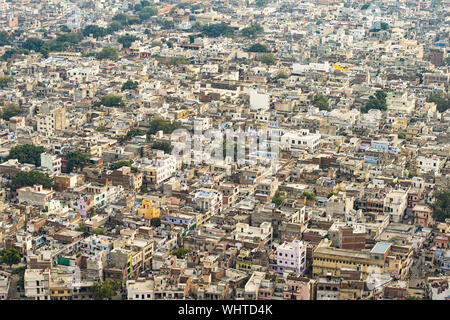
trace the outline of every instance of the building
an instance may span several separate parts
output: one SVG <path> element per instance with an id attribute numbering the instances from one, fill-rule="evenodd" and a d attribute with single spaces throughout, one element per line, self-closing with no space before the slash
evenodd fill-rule
<path id="1" fill-rule="evenodd" d="M 276 248 L 276 259 L 277 263 L 274 267 L 275 271 L 279 273 L 282 273 L 286 271 L 291 271 L 299 275 L 303 275 L 306 269 L 306 246 L 301 240 L 295 240 L 289 243 L 285 242 Z"/>
<path id="2" fill-rule="evenodd" d="M 18 194 L 19 203 L 27 203 L 33 205 L 43 206 L 50 200 L 54 198 L 55 192 L 53 189 L 45 189 L 40 185 L 35 185 L 33 186 L 28 186 L 20 188 L 16 190 Z"/>

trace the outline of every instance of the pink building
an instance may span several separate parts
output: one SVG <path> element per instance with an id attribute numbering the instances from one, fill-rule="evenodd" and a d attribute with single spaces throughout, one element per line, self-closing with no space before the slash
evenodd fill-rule
<path id="1" fill-rule="evenodd" d="M 284 300 L 311 300 L 312 281 L 307 278 L 295 276 L 288 276 L 284 289 Z"/>

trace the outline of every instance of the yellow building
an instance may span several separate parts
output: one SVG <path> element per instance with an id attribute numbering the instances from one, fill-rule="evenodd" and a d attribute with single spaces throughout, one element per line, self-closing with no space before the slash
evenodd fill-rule
<path id="1" fill-rule="evenodd" d="M 394 132 L 398 132 L 406 130 L 407 126 L 408 123 L 406 118 L 397 118 L 392 124 L 392 131 Z"/>
<path id="2" fill-rule="evenodd" d="M 142 207 L 138 208 L 138 216 L 142 216 L 146 219 L 160 218 L 160 208 L 159 208 L 155 205 L 154 205 L 152 200 L 148 200 L 144 199 L 142 201 Z"/>
<path id="3" fill-rule="evenodd" d="M 361 251 L 333 248 L 330 241 L 322 241 L 313 253 L 313 277 L 330 275 L 340 276 L 342 268 L 347 268 L 361 271 L 362 279 L 366 279 L 369 274 L 374 273 L 388 273 L 403 279 L 406 275 L 411 257 L 410 247 L 400 247 L 394 246 L 390 243 L 379 242 L 373 247 L 371 251 Z"/>

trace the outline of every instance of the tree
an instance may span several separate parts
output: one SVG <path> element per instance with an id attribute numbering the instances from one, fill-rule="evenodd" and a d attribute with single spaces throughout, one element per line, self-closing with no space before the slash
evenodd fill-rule
<path id="1" fill-rule="evenodd" d="M 306 191 L 304 191 L 300 196 L 301 198 L 305 198 L 309 201 L 316 201 L 317 199 L 314 193 L 310 193 Z"/>
<path id="2" fill-rule="evenodd" d="M 44 45 L 44 41 L 41 39 L 33 37 L 29 37 L 23 44 L 23 48 L 27 49 L 31 51 L 40 52 L 43 45 Z"/>
<path id="3" fill-rule="evenodd" d="M 169 30 L 174 28 L 175 26 L 174 21 L 172 20 L 164 20 L 163 22 L 162 20 L 162 25 L 163 29 Z"/>
<path id="4" fill-rule="evenodd" d="M 448 190 L 438 190 L 433 193 L 434 201 L 430 206 L 432 208 L 433 212 L 433 218 L 437 221 L 441 222 L 445 222 L 445 219 L 449 219 L 450 217 L 450 191 Z"/>
<path id="5" fill-rule="evenodd" d="M 140 188 L 140 192 L 143 193 L 148 193 L 148 189 L 146 184 L 142 184 Z"/>
<path id="6" fill-rule="evenodd" d="M 159 227 L 161 224 L 161 220 L 158 218 L 152 218 L 150 221 L 151 226 L 154 227 Z"/>
<path id="7" fill-rule="evenodd" d="M 126 134 L 126 135 L 120 138 L 119 141 L 121 143 L 128 141 L 134 137 L 136 136 L 140 136 L 145 135 L 145 132 L 141 130 L 136 128 L 131 128 Z"/>
<path id="8" fill-rule="evenodd" d="M 375 95 L 376 96 L 370 96 L 368 101 L 365 106 L 361 108 L 361 112 L 366 113 L 370 110 L 373 109 L 381 110 L 383 111 L 387 110 L 387 106 L 386 99 L 387 95 L 384 91 L 380 90 L 378 90 Z"/>
<path id="9" fill-rule="evenodd" d="M 256 0 L 255 3 L 256 6 L 259 7 L 263 7 L 271 1 L 269 0 Z"/>
<path id="10" fill-rule="evenodd" d="M 284 198 L 282 193 L 281 192 L 277 190 L 275 193 L 274 197 L 272 199 L 272 203 L 273 203 L 277 206 L 279 206 L 284 202 L 285 198 Z"/>
<path id="11" fill-rule="evenodd" d="M 124 107 L 125 105 L 126 104 L 122 101 L 122 97 L 113 95 L 106 95 L 102 97 L 100 101 L 95 104 L 96 106 L 100 106 L 103 105 L 107 107 Z"/>
<path id="12" fill-rule="evenodd" d="M 99 38 L 103 37 L 107 34 L 107 30 L 105 28 L 97 26 L 98 25 L 88 25 L 82 30 L 82 34 L 87 37 L 92 35 L 95 38 Z"/>
<path id="13" fill-rule="evenodd" d="M 53 181 L 47 173 L 43 173 L 39 171 L 20 171 L 15 175 L 13 176 L 11 181 L 9 185 L 10 188 L 15 191 L 20 188 L 27 186 L 42 185 L 44 188 L 49 189 L 53 187 Z"/>
<path id="14" fill-rule="evenodd" d="M 0 31 L 0 46 L 10 45 L 11 43 L 11 37 L 10 37 L 8 32 L 4 31 Z"/>
<path id="15" fill-rule="evenodd" d="M 263 63 L 267 65 L 273 65 L 276 61 L 276 56 L 271 53 L 261 53 L 257 58 L 257 60 L 262 62 Z"/>
<path id="16" fill-rule="evenodd" d="M 334 192 L 330 192 L 327 196 L 327 198 L 331 198 L 333 195 L 337 195 L 338 194 Z"/>
<path id="17" fill-rule="evenodd" d="M 14 80 L 14 78 L 10 76 L 2 76 L 4 77 L 0 77 L 0 88 L 4 88 L 5 87 Z"/>
<path id="18" fill-rule="evenodd" d="M 269 52 L 269 49 L 265 45 L 258 43 L 254 44 L 248 49 L 248 52 L 258 52 L 265 53 Z"/>
<path id="19" fill-rule="evenodd" d="M 168 60 L 167 65 L 174 65 L 172 66 L 185 65 L 190 63 L 189 59 L 184 56 L 174 56 L 176 57 L 172 57 Z"/>
<path id="20" fill-rule="evenodd" d="M 138 38 L 137 37 L 132 35 L 127 34 L 122 36 L 121 35 L 118 39 L 118 41 L 121 45 L 122 43 L 123 48 L 129 48 L 134 41 L 138 40 Z"/>
<path id="21" fill-rule="evenodd" d="M 70 173 L 71 172 L 75 169 L 81 169 L 86 165 L 88 161 L 91 156 L 90 154 L 86 153 L 76 150 L 77 151 L 72 151 L 66 154 L 64 157 L 66 161 L 66 173 Z"/>
<path id="22" fill-rule="evenodd" d="M 434 102 L 436 105 L 438 111 L 442 113 L 449 109 L 450 107 L 450 95 L 446 94 L 442 91 L 438 91 L 431 93 L 427 100 L 429 101 L 427 102 Z"/>
<path id="23" fill-rule="evenodd" d="M 181 128 L 181 123 L 176 121 L 171 122 L 171 121 L 156 117 L 150 121 L 149 125 L 149 129 L 147 133 L 148 134 L 155 134 L 159 131 L 162 130 L 164 133 L 169 134 L 173 132 L 175 130 Z"/>
<path id="24" fill-rule="evenodd" d="M 96 229 L 93 229 L 92 232 L 93 234 L 100 235 L 105 235 L 105 231 L 104 228 L 100 228 Z"/>
<path id="25" fill-rule="evenodd" d="M 110 164 L 109 170 L 116 170 L 124 166 L 132 167 L 132 165 L 131 161 L 125 160 L 121 161 L 120 161 Z"/>
<path id="26" fill-rule="evenodd" d="M 25 163 L 34 164 L 38 168 L 41 164 L 41 156 L 40 158 L 41 153 L 45 152 L 45 148 L 42 146 L 37 146 L 29 144 L 19 145 L 11 148 L 7 159 L 17 159 L 21 163 Z"/>
<path id="27" fill-rule="evenodd" d="M 174 250 L 171 252 L 171 255 L 175 256 L 180 259 L 182 259 L 187 253 L 192 252 L 188 249 L 183 248 L 179 248 Z"/>
<path id="28" fill-rule="evenodd" d="M 154 142 L 151 147 L 153 149 L 163 150 L 165 153 L 169 154 L 172 150 L 173 148 L 171 144 L 163 141 L 164 142 Z"/>
<path id="29" fill-rule="evenodd" d="M 106 33 L 108 34 L 112 34 L 117 31 L 121 30 L 123 27 L 123 26 L 120 22 L 116 21 L 114 21 L 110 23 L 106 29 Z"/>
<path id="30" fill-rule="evenodd" d="M 97 127 L 96 130 L 98 132 L 106 132 L 108 131 L 106 127 L 102 125 L 101 125 Z"/>
<path id="31" fill-rule="evenodd" d="M 110 47 L 106 47 L 96 54 L 96 58 L 100 60 L 108 59 L 111 60 L 117 60 L 118 58 L 118 53 L 116 49 Z"/>
<path id="32" fill-rule="evenodd" d="M 369 8 L 370 7 L 370 3 L 368 3 L 364 4 L 361 8 L 361 10 L 365 10 Z"/>
<path id="33" fill-rule="evenodd" d="M 18 105 L 10 103 L 4 107 L 0 114 L 0 117 L 5 120 L 8 121 L 13 117 L 18 115 L 22 112 L 21 111 Z"/>
<path id="34" fill-rule="evenodd" d="M 224 36 L 228 37 L 233 35 L 234 33 L 234 29 L 228 25 L 224 23 L 220 23 L 218 24 L 213 24 L 201 26 L 201 32 L 208 37 L 217 37 Z"/>
<path id="35" fill-rule="evenodd" d="M 158 13 L 158 11 L 156 7 L 148 6 L 146 7 L 145 7 L 138 13 L 140 21 L 144 21 L 149 19 L 153 16 L 157 15 Z"/>
<path id="36" fill-rule="evenodd" d="M 328 97 L 322 94 L 319 94 L 315 95 L 312 101 L 312 104 L 320 110 L 325 110 L 330 111 L 329 102 L 327 101 L 329 101 Z"/>
<path id="37" fill-rule="evenodd" d="M 137 81 L 127 80 L 122 86 L 121 90 L 123 91 L 126 90 L 134 90 L 138 88 L 138 83 Z"/>
<path id="38" fill-rule="evenodd" d="M 19 253 L 16 248 L 12 248 L 10 249 L 4 250 L 1 259 L 2 263 L 4 263 L 8 265 L 10 267 L 15 264 L 19 263 L 21 260 L 21 258 Z"/>
<path id="39" fill-rule="evenodd" d="M 406 139 L 406 133 L 404 132 L 399 132 L 398 134 L 398 138 L 401 139 Z"/>
<path id="40" fill-rule="evenodd" d="M 103 300 L 108 299 L 114 296 L 117 290 L 121 289 L 121 283 L 117 280 L 105 280 L 107 281 L 98 282 L 94 283 L 92 287 L 91 286 L 91 291 L 93 294 L 95 300 Z"/>
<path id="41" fill-rule="evenodd" d="M 241 34 L 245 37 L 252 38 L 256 37 L 257 35 L 264 32 L 264 30 L 262 26 L 258 24 L 253 24 L 249 27 L 247 27 L 241 30 Z"/>
<path id="42" fill-rule="evenodd" d="M 289 75 L 282 71 L 281 71 L 277 73 L 275 77 L 277 80 L 280 79 L 286 79 L 290 76 Z"/>

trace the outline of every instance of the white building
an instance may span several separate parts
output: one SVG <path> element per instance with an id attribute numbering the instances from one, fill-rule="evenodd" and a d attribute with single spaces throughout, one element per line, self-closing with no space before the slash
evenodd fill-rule
<path id="1" fill-rule="evenodd" d="M 252 241 L 261 241 L 265 244 L 271 243 L 273 238 L 273 228 L 270 222 L 264 222 L 258 227 L 254 227 L 244 223 L 237 223 L 235 229 L 232 234 L 234 240 L 240 240 L 244 241 L 248 239 Z"/>
<path id="2" fill-rule="evenodd" d="M 270 106 L 270 98 L 269 94 L 264 93 L 260 93 L 256 90 L 258 89 L 254 89 L 250 91 L 250 104 L 251 110 L 268 110 Z"/>
<path id="3" fill-rule="evenodd" d="M 6 274 L 0 273 L 0 301 L 2 300 L 6 300 L 8 295 L 9 287 L 10 283 L 10 279 L 8 275 Z"/>
<path id="4" fill-rule="evenodd" d="M 441 163 L 441 159 L 435 156 L 419 156 L 417 159 L 417 167 L 421 169 L 419 170 L 422 172 L 428 172 L 432 171 L 435 172 L 439 172 L 440 167 Z"/>
<path id="5" fill-rule="evenodd" d="M 194 197 L 193 201 L 196 205 L 197 208 L 204 212 L 209 210 L 211 215 L 222 212 L 223 208 L 223 198 L 222 193 L 213 189 L 202 188 L 196 191 Z"/>
<path id="6" fill-rule="evenodd" d="M 24 276 L 24 282 L 25 296 L 32 299 L 39 300 L 50 300 L 50 294 L 49 290 L 50 286 L 50 270 L 30 269 L 26 269 Z"/>
<path id="7" fill-rule="evenodd" d="M 395 190 L 387 194 L 384 200 L 384 212 L 390 214 L 390 221 L 396 222 L 400 222 L 401 218 L 404 214 L 407 207 L 407 192 L 400 190 Z"/>
<path id="8" fill-rule="evenodd" d="M 45 153 L 41 153 L 41 166 L 48 169 L 52 174 L 56 174 L 57 175 L 61 173 L 61 158 L 51 154 L 43 152 Z"/>
<path id="9" fill-rule="evenodd" d="M 308 130 L 301 130 L 299 131 L 290 131 L 285 133 L 281 138 L 281 148 L 287 150 L 306 150 L 311 153 L 313 153 L 319 149 L 320 145 L 321 135 L 319 134 L 310 134 Z"/>
<path id="10" fill-rule="evenodd" d="M 289 243 L 285 242 L 277 248 L 276 253 L 277 264 L 275 268 L 277 273 L 282 273 L 287 270 L 291 270 L 297 274 L 302 275 L 306 268 L 306 246 L 301 240 L 295 240 Z"/>

